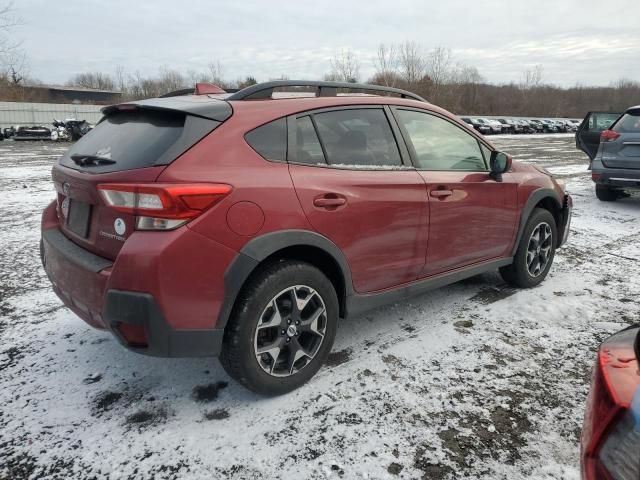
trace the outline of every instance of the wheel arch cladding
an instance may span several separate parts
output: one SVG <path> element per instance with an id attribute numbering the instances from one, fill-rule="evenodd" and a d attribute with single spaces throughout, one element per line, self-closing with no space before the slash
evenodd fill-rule
<path id="1" fill-rule="evenodd" d="M 556 226 L 558 235 L 557 243 L 562 236 L 560 230 L 562 226 L 562 203 L 557 194 L 553 189 L 545 188 L 541 188 L 532 192 L 529 196 L 522 210 L 516 239 L 512 251 L 512 255 L 515 255 L 521 239 L 526 224 L 535 208 L 542 208 L 548 210 L 553 216 L 556 222 Z"/>
<path id="2" fill-rule="evenodd" d="M 335 244 L 325 237 L 313 232 L 302 230 L 289 230 L 269 233 L 253 239 L 247 243 L 226 270 L 224 279 L 225 289 L 225 298 L 219 314 L 217 329 L 225 328 L 241 291 L 250 277 L 266 265 L 285 259 L 293 259 L 307 262 L 313 265 L 326 275 L 334 286 L 339 302 L 339 313 L 342 318 L 346 315 L 346 298 L 353 294 L 353 290 L 350 271 L 346 258 Z"/>

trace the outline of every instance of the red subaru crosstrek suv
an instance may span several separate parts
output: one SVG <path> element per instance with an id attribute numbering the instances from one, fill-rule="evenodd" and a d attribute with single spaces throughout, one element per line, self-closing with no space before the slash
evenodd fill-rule
<path id="1" fill-rule="evenodd" d="M 546 278 L 556 250 L 568 236 L 572 202 L 563 185 L 536 166 L 515 163 L 455 116 L 406 91 L 378 86 L 304 81 L 279 81 L 255 85 L 230 95 L 212 85 L 198 85 L 193 93 L 106 106 L 102 121 L 66 153 L 51 171 L 58 198 L 43 211 L 41 254 L 45 270 L 63 303 L 93 327 L 110 330 L 123 345 L 138 352 L 159 356 L 218 356 L 229 374 L 251 390 L 276 395 L 297 388 L 315 374 L 329 354 L 340 318 L 497 268 L 508 283 L 531 288 Z M 317 94 L 302 96 L 300 86 Z"/>

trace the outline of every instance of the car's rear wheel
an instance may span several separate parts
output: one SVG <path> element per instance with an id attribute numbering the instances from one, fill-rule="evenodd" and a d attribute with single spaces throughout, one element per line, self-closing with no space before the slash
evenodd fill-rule
<path id="1" fill-rule="evenodd" d="M 500 274 L 506 282 L 517 287 L 526 288 L 534 287 L 543 281 L 552 265 L 557 241 L 557 226 L 553 216 L 547 209 L 535 208 L 526 224 L 512 264 L 500 269 Z"/>
<path id="2" fill-rule="evenodd" d="M 615 201 L 619 196 L 618 192 L 604 185 L 596 185 L 595 190 L 597 198 L 601 201 Z"/>
<path id="3" fill-rule="evenodd" d="M 305 262 L 293 261 L 282 261 L 266 267 L 253 276 L 241 293 L 225 331 L 225 337 L 220 359 L 223 366 L 230 376 L 254 392 L 266 395 L 276 395 L 285 393 L 299 387 L 315 375 L 326 359 L 331 349 L 335 335 L 338 315 L 338 302 L 336 292 L 328 278 L 317 268 Z"/>

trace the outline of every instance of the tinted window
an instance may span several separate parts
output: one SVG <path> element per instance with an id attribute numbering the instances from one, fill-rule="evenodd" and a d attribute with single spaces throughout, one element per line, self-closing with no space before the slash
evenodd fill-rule
<path id="1" fill-rule="evenodd" d="M 399 110 L 399 120 L 406 130 L 416 155 L 417 167 L 430 170 L 459 170 L 484 171 L 486 168 L 478 141 L 473 136 L 449 122 L 433 115 L 409 110 Z"/>
<path id="2" fill-rule="evenodd" d="M 607 129 L 618 119 L 620 115 L 616 113 L 594 113 L 589 116 L 588 130 L 593 131 L 603 131 Z"/>
<path id="3" fill-rule="evenodd" d="M 386 116 L 382 109 L 356 109 L 352 110 L 341 110 L 323 113 L 315 114 L 314 119 L 327 154 L 329 164 L 334 165 L 379 167 L 384 166 L 398 166 L 402 164 L 400 154 L 394 137 Z"/>
<path id="4" fill-rule="evenodd" d="M 153 166 L 158 164 L 164 155 L 182 137 L 185 124 L 185 114 L 162 112 L 150 110 L 139 110 L 131 112 L 119 112 L 109 115 L 90 132 L 73 145 L 60 163 L 75 169 L 81 168 L 69 157 L 73 155 L 92 155 L 113 160 L 114 164 L 108 166 L 109 171 L 123 170 Z M 84 167 L 88 170 L 99 171 L 97 167 Z M 213 121 L 210 130 L 219 123 Z M 176 157 L 162 163 L 168 163 Z"/>
<path id="5" fill-rule="evenodd" d="M 313 124 L 309 116 L 296 119 L 296 139 L 297 149 L 294 161 L 310 164 L 326 164 L 323 152 Z"/>
<path id="6" fill-rule="evenodd" d="M 268 160 L 279 160 L 286 161 L 287 137 L 287 128 L 286 119 L 282 118 L 271 122 L 255 129 L 249 132 L 245 135 L 245 139 L 249 145 L 263 157 Z"/>
<path id="7" fill-rule="evenodd" d="M 613 128 L 614 131 L 621 133 L 640 133 L 640 111 L 636 112 L 635 111 L 631 113 L 626 113 L 616 124 Z"/>

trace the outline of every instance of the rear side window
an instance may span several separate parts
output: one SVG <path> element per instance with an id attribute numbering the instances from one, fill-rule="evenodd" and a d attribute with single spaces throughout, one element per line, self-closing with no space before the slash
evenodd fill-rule
<path id="1" fill-rule="evenodd" d="M 264 158 L 268 160 L 286 161 L 287 139 L 287 124 L 285 118 L 281 118 L 257 128 L 249 132 L 245 135 L 245 139 L 250 146 Z"/>
<path id="2" fill-rule="evenodd" d="M 192 116 L 177 112 L 160 111 L 147 109 L 116 112 L 106 117 L 91 131 L 70 148 L 61 161 L 62 165 L 75 169 L 101 173 L 133 169 L 169 164 L 187 149 L 216 127 L 220 122 Z M 103 162 L 83 162 L 79 164 L 78 159 L 94 157 L 107 160 Z"/>
<path id="3" fill-rule="evenodd" d="M 618 121 L 612 129 L 619 133 L 640 133 L 640 110 L 634 111 L 624 114 L 622 118 Z"/>
<path id="4" fill-rule="evenodd" d="M 354 109 L 352 110 L 340 110 L 315 114 L 314 119 L 318 128 L 318 132 L 327 154 L 327 160 L 330 165 L 375 167 L 396 166 L 402 165 L 400 154 L 392 131 L 387 119 L 386 115 L 382 109 Z"/>

